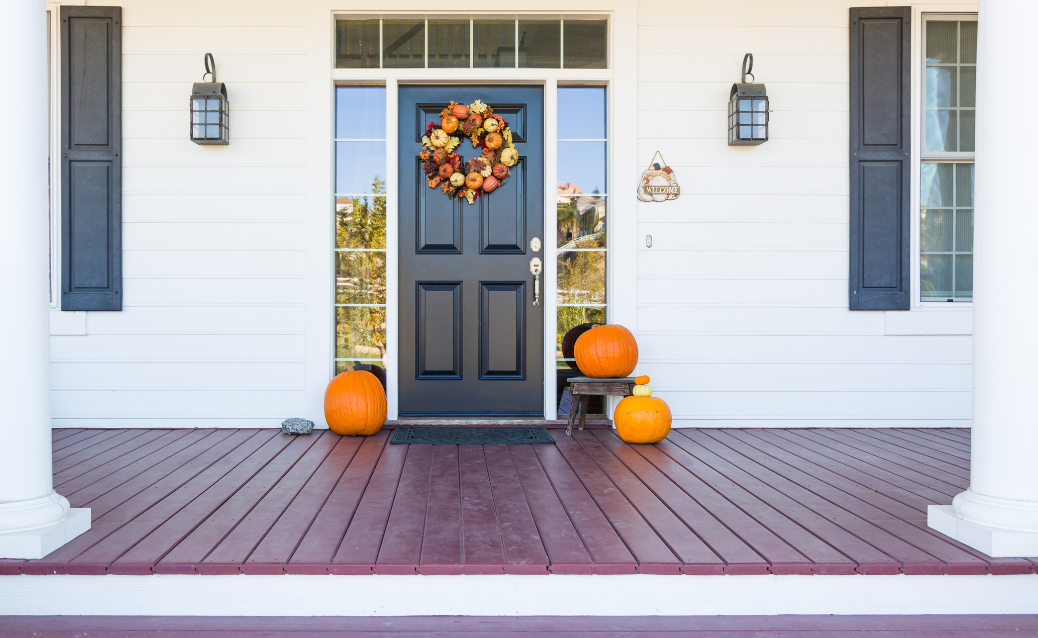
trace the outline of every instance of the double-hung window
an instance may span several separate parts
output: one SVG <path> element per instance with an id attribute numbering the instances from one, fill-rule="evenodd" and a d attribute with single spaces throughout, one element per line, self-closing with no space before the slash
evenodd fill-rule
<path id="1" fill-rule="evenodd" d="M 976 19 L 960 16 L 934 16 L 925 18 L 923 25 L 923 116 L 920 179 L 919 243 L 920 255 L 920 299 L 924 302 L 972 301 L 973 292 L 973 226 L 977 27 Z"/>

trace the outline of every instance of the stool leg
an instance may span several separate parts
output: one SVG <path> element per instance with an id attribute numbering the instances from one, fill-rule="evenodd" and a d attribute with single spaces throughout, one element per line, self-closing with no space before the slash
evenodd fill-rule
<path id="1" fill-rule="evenodd" d="M 581 404 L 579 430 L 584 430 L 585 421 L 591 397 L 590 395 L 583 395 L 581 398 Z"/>
<path id="2" fill-rule="evenodd" d="M 581 396 L 571 396 L 571 403 L 566 432 L 567 437 L 571 435 L 573 427 L 579 407 L 580 400 L 582 400 Z"/>

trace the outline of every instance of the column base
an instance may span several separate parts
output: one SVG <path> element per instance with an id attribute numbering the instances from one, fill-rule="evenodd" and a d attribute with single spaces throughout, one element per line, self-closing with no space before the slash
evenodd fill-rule
<path id="1" fill-rule="evenodd" d="M 959 517 L 951 505 L 928 505 L 927 523 L 929 527 L 993 558 L 1004 558 L 1038 556 L 1038 532 L 1012 530 L 979 524 Z"/>
<path id="2" fill-rule="evenodd" d="M 87 508 L 71 508 L 66 516 L 56 523 L 47 526 L 29 530 L 0 533 L 0 558 L 17 559 L 41 559 L 91 528 L 91 510 Z"/>

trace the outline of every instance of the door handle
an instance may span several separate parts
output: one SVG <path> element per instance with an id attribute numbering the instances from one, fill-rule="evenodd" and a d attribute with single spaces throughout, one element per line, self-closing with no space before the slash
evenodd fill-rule
<path id="1" fill-rule="evenodd" d="M 533 306 L 539 306 L 540 288 L 540 281 L 539 276 L 542 271 L 542 263 L 539 257 L 533 257 L 530 261 L 530 272 L 535 276 L 534 287 L 534 295 Z"/>

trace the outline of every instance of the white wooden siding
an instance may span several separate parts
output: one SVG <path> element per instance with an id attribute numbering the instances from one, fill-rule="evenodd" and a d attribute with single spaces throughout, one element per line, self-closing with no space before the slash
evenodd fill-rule
<path id="1" fill-rule="evenodd" d="M 123 0 L 124 251 L 124 311 L 116 313 L 87 313 L 85 336 L 52 336 L 53 425 L 71 427 L 274 427 L 287 417 L 304 415 L 305 392 L 306 224 L 306 4 L 279 0 L 212 2 L 205 0 Z M 215 54 L 218 80 L 227 84 L 231 109 L 231 146 L 201 147 L 187 141 L 191 84 L 202 80 L 204 52 Z"/>
<path id="2" fill-rule="evenodd" d="M 670 402 L 678 426 L 921 426 L 969 424 L 971 359 L 968 311 L 918 313 L 854 312 L 848 311 L 848 7 L 889 4 L 856 0 L 752 0 L 744 2 L 641 3 L 639 26 L 639 156 L 644 163 L 659 149 L 675 172 L 683 193 L 677 202 L 639 204 L 638 305 L 639 372 L 650 374 L 656 394 Z M 756 81 L 765 84 L 772 104 L 770 141 L 759 147 L 727 147 L 726 108 L 732 83 L 739 80 L 742 57 L 752 51 Z M 644 235 L 652 235 L 652 248 L 645 247 Z"/>
<path id="3" fill-rule="evenodd" d="M 613 265 L 614 273 L 635 272 L 640 369 L 672 407 L 678 426 L 935 426 L 968 424 L 970 409 L 970 311 L 853 312 L 847 311 L 848 245 L 848 7 L 889 3 L 863 0 L 691 0 L 669 3 L 639 2 L 637 112 L 612 114 L 617 125 L 637 127 L 639 167 L 659 149 L 676 172 L 683 194 L 677 202 L 637 206 L 637 261 Z M 123 0 L 124 312 L 89 314 L 71 329 L 60 321 L 51 342 L 54 426 L 76 427 L 271 427 L 314 406 L 305 388 L 326 369 L 308 369 L 307 343 L 327 342 L 333 325 L 307 316 L 311 265 L 330 259 L 315 220 L 330 224 L 331 195 L 308 192 L 317 150 L 332 141 L 308 139 L 308 130 L 328 130 L 307 120 L 329 112 L 325 104 L 307 111 L 315 77 L 327 83 L 329 60 L 314 55 L 310 38 L 332 38 L 331 30 L 315 32 L 307 3 L 284 0 Z M 771 102 L 771 140 L 761 147 L 733 148 L 726 146 L 726 107 L 745 52 L 754 52 L 756 81 L 766 83 Z M 188 143 L 188 94 L 202 74 L 202 53 L 215 54 L 219 81 L 227 83 L 231 108 L 231 146 L 207 148 Z M 612 198 L 633 198 L 637 173 L 610 188 Z M 344 0 L 334 9 L 368 10 L 371 6 Z"/>

